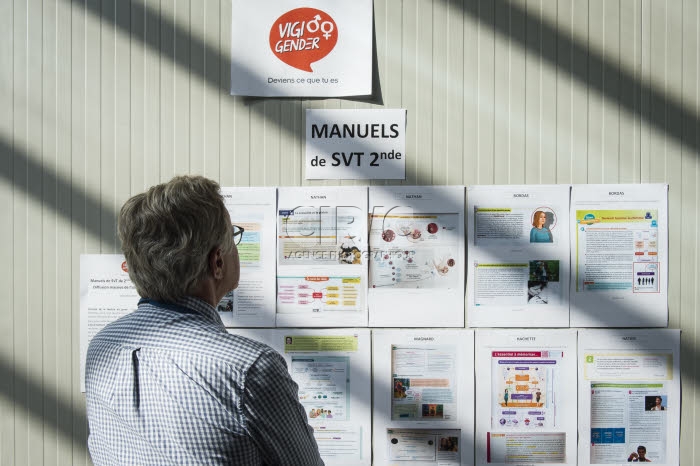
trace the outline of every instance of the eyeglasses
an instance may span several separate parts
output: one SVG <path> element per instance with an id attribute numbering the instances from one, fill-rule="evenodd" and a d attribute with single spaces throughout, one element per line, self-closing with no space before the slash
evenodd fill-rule
<path id="1" fill-rule="evenodd" d="M 233 237 L 234 243 L 235 245 L 239 245 L 242 239 L 243 234 L 244 232 L 244 228 L 236 225 L 232 225 L 233 231 Z"/>

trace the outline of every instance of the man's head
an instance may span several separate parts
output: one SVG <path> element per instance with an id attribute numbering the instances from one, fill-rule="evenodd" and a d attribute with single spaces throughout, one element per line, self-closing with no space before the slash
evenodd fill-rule
<path id="1" fill-rule="evenodd" d="M 121 209 L 118 224 L 118 233 L 128 265 L 129 274 L 140 296 L 166 302 L 173 302 L 196 291 L 203 281 L 214 276 L 217 282 L 217 289 L 229 288 L 224 293 L 237 286 L 239 275 L 238 257 L 232 234 L 232 225 L 217 183 L 201 176 L 179 176 L 166 183 L 152 187 L 146 192 L 130 198 Z"/>
<path id="2" fill-rule="evenodd" d="M 646 449 L 645 447 L 640 445 L 637 449 L 637 452 L 639 459 L 646 459 L 645 457 L 646 453 Z"/>

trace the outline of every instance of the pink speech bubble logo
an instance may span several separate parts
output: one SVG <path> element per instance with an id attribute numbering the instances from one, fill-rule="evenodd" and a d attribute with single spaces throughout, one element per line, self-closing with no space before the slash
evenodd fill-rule
<path id="1" fill-rule="evenodd" d="M 331 16 L 321 10 L 310 8 L 298 8 L 285 13 L 274 22 L 270 30 L 269 41 L 272 52 L 283 62 L 293 67 L 304 71 L 313 72 L 311 64 L 327 56 L 333 49 L 337 43 L 338 35 L 336 23 Z"/>

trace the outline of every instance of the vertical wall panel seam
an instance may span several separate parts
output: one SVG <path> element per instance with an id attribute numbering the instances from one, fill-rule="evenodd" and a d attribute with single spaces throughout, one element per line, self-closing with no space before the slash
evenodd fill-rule
<path id="1" fill-rule="evenodd" d="M 68 146 L 70 161 L 69 165 L 70 169 L 68 177 L 69 189 L 74 190 L 73 167 L 73 130 L 72 126 L 73 122 L 73 76 L 74 72 L 73 51 L 73 11 L 72 4 L 69 8 L 68 19 L 68 46 L 70 51 L 68 68 L 70 81 L 68 88 L 70 95 L 68 100 L 69 104 L 68 114 L 71 125 L 70 134 L 68 138 Z M 68 227 L 68 233 L 70 248 L 70 257 L 74 257 L 76 252 L 73 248 L 74 225 L 72 221 L 74 215 L 73 208 L 72 195 L 66 199 L 68 207 L 68 214 L 70 221 Z M 72 320 L 73 287 L 72 283 L 76 283 L 73 267 L 69 267 L 70 280 L 71 288 L 68 294 L 71 305 L 71 310 L 65 314 Z M 66 457 L 73 458 L 74 454 L 73 442 L 70 442 L 66 445 L 67 451 Z M 71 357 L 70 367 L 72 372 L 75 358 L 73 357 L 71 342 L 68 352 Z M 69 324 L 68 329 L 70 342 L 74 341 L 73 326 Z M 74 400 L 72 396 L 67 404 L 73 411 L 73 404 Z M 71 431 L 67 433 L 73 439 L 73 422 L 70 422 Z M 69 382 L 69 391 L 72 392 L 73 388 L 72 382 Z M 66 426 L 70 425 L 66 422 Z"/>
<path id="2" fill-rule="evenodd" d="M 186 173 L 191 174 L 193 170 L 193 143 L 194 143 L 192 135 L 193 125 L 192 113 L 193 105 L 193 93 L 192 91 L 193 83 L 196 83 L 197 74 L 194 68 L 193 58 L 194 54 L 192 49 L 193 39 L 193 27 L 192 0 L 187 0 L 187 41 L 185 48 L 187 51 L 187 84 L 186 88 L 188 105 L 186 114 L 187 120 L 188 135 L 187 154 L 187 166 Z M 175 28 L 179 27 L 176 21 Z"/>
<path id="3" fill-rule="evenodd" d="M 195 81 L 195 85 L 201 85 L 202 89 L 202 145 L 201 149 L 202 165 L 202 173 L 204 174 L 208 173 L 207 166 L 208 157 L 207 154 L 207 132 L 206 132 L 208 112 L 207 99 L 208 86 L 207 63 L 207 17 L 206 8 L 203 13 L 202 50 L 202 73 L 201 82 Z M 205 8 L 203 3 L 201 8 Z M 192 43 L 192 36 L 190 36 L 191 40 Z"/>
<path id="4" fill-rule="evenodd" d="M 607 182 L 606 159 L 608 155 L 606 146 L 607 122 L 609 117 L 607 108 L 609 100 L 606 94 L 608 90 L 607 82 L 608 76 L 605 65 L 608 60 L 608 55 L 607 50 L 609 42 L 606 28 L 607 26 L 607 17 L 604 6 L 601 20 L 602 24 L 602 49 L 600 53 L 602 62 L 600 68 L 601 91 L 594 91 L 600 99 L 601 112 L 600 147 L 600 179 L 603 183 Z M 598 55 L 597 50 L 592 53 Z"/>
<path id="5" fill-rule="evenodd" d="M 217 102 L 218 101 L 217 115 L 219 126 L 219 135 L 226 129 L 221 125 L 222 115 L 222 107 L 225 101 L 223 99 L 224 95 L 223 88 L 223 83 L 221 77 L 221 72 L 223 63 L 219 59 L 218 68 Z M 218 179 L 221 183 L 222 177 L 222 146 L 220 138 L 217 147 L 218 169 Z M 218 41 L 217 48 L 219 52 L 218 58 L 226 56 L 222 51 L 221 42 L 223 34 L 221 28 L 221 22 L 220 20 L 216 22 L 216 26 L 218 29 Z M 222 18 L 222 0 L 218 0 L 218 8 L 219 12 L 218 17 Z"/>
<path id="6" fill-rule="evenodd" d="M 642 93 L 644 88 L 643 81 L 644 77 L 643 72 L 643 52 L 642 48 L 644 33 L 644 22 L 643 13 L 644 9 L 640 3 L 639 8 L 639 14 L 638 18 L 639 22 L 639 40 L 640 46 L 638 62 L 638 73 L 636 73 L 636 79 L 638 79 L 641 85 L 639 87 L 639 95 L 635 94 L 635 97 L 637 114 L 636 119 L 638 123 L 639 130 L 637 136 L 639 153 L 636 155 L 639 161 L 638 170 L 638 178 L 641 183 L 643 180 L 643 175 L 642 164 L 643 160 L 642 153 L 642 145 L 643 141 L 642 137 L 643 129 L 643 118 Z"/>
<path id="7" fill-rule="evenodd" d="M 10 353 L 7 357 L 9 368 L 10 377 L 7 383 L 12 400 L 11 423 L 13 431 L 10 458 L 13 462 L 16 457 L 16 445 L 17 405 L 14 401 L 16 393 L 15 375 L 16 371 L 14 330 L 15 326 L 15 290 L 16 282 L 14 272 L 7 274 L 10 278 L 8 284 L 10 292 L 10 312 L 8 313 L 10 317 L 9 327 L 12 340 L 8 346 Z M 12 103 L 11 107 L 10 134 L 8 135 L 9 143 L 9 150 L 12 155 L 10 158 L 8 168 L 8 183 L 11 187 L 10 191 L 11 197 L 11 205 L 12 211 L 15 204 L 15 194 L 16 184 L 14 178 L 16 157 L 14 136 L 15 132 L 15 108 L 16 104 L 15 95 L 15 27 L 14 23 L 15 13 L 15 2 L 10 2 L 11 6 L 10 9 L 11 19 L 10 23 L 12 27 L 10 36 L 12 55 L 10 62 L 11 69 L 10 78 L 10 88 L 13 91 L 10 97 Z M 14 247 L 15 243 L 15 229 L 10 227 L 12 243 L 12 270 L 15 271 L 15 266 L 16 252 Z M 14 212 L 11 212 L 10 218 L 14 217 Z"/>
<path id="8" fill-rule="evenodd" d="M 554 76 L 554 90 L 555 94 L 554 99 L 554 108 L 553 127 L 554 139 L 553 143 L 554 151 L 554 182 L 557 183 L 559 182 L 558 176 L 559 172 L 558 168 L 559 164 L 558 143 L 558 111 L 559 89 L 557 85 L 559 74 L 559 69 L 561 65 L 559 61 L 558 50 L 559 37 L 561 33 L 558 20 L 559 16 L 558 2 L 555 3 L 554 23 L 555 29 L 558 33 L 556 34 L 554 47 L 555 53 Z"/>
<path id="9" fill-rule="evenodd" d="M 669 87 L 670 87 L 668 70 L 669 66 L 669 40 L 668 35 L 669 21 L 668 4 L 664 4 L 664 16 L 663 20 L 664 30 L 664 55 L 663 78 L 663 92 L 664 96 L 663 105 L 664 118 L 663 135 L 664 159 L 664 170 L 663 179 L 668 181 L 669 163 L 669 139 L 667 131 L 669 127 L 669 107 L 668 103 Z"/>
<path id="10" fill-rule="evenodd" d="M 622 103 L 619 98 L 616 105 L 618 136 L 616 139 L 616 148 L 617 182 L 620 182 L 622 171 L 624 167 L 622 167 L 622 145 L 620 136 L 620 132 L 622 125 Z M 617 91 L 618 97 L 621 97 L 621 88 L 623 83 L 621 82 L 623 61 L 622 60 L 622 37 L 620 24 L 618 24 L 617 33 L 617 41 L 618 47 L 616 57 Z M 623 21 L 620 12 L 621 9 L 620 0 L 617 0 L 617 15 L 619 23 Z"/>
<path id="11" fill-rule="evenodd" d="M 682 150 L 689 150 L 695 161 L 695 231 L 695 239 L 694 244 L 698 245 L 699 237 L 697 225 L 699 197 L 698 180 L 698 168 L 700 165 L 698 162 L 700 142 L 700 135 L 697 127 L 690 137 L 691 144 L 682 146 Z M 700 46 L 700 28 L 697 21 L 700 20 L 700 8 L 696 5 L 695 11 L 697 16 L 695 24 L 695 71 L 694 75 L 695 79 L 695 101 L 691 113 L 697 117 L 700 106 L 700 88 L 699 84 L 700 78 Z M 698 295 L 697 290 L 694 290 L 692 302 L 693 304 L 693 348 L 697 353 L 698 347 Z M 691 414 L 694 420 L 692 424 L 692 430 L 690 438 L 696 438 L 698 429 L 697 412 L 698 405 L 696 397 L 694 399 Z M 698 251 L 696 246 L 694 261 L 694 276 L 697 283 L 698 271 Z M 691 377 L 697 380 L 698 370 L 698 358 L 696 357 Z M 697 448 L 697 442 L 692 442 L 692 458 L 696 458 Z M 685 63 L 685 55 L 682 55 L 682 63 Z M 685 35 L 683 32 L 681 40 L 685 40 Z M 690 147 L 694 147 L 691 151 Z"/>
<path id="12" fill-rule="evenodd" d="M 127 5 L 132 2 L 120 2 L 115 0 L 113 13 L 114 17 L 113 28 L 114 39 L 113 50 L 113 59 L 114 64 L 113 71 L 113 80 L 114 84 L 112 97 L 113 101 L 112 105 L 114 114 L 112 123 L 113 127 L 113 131 L 112 150 L 113 154 L 111 164 L 113 181 L 111 206 L 113 211 L 117 208 L 118 202 L 118 171 L 117 169 L 119 156 L 118 149 L 119 144 L 118 142 L 120 135 L 118 131 L 119 123 L 119 118 L 124 116 L 119 114 L 118 107 L 119 73 L 118 71 L 121 66 L 125 66 L 125 63 L 119 63 L 117 50 L 120 37 L 117 21 L 118 21 L 118 11 L 119 5 L 125 4 Z M 112 245 L 110 253 L 114 252 L 116 238 L 113 232 L 109 232 Z M 126 36 L 131 36 L 131 22 L 129 17 L 129 31 L 124 31 Z M 114 224 L 114 219 L 109 219 L 110 224 Z M 131 91 L 131 82 L 129 88 Z"/>
<path id="13" fill-rule="evenodd" d="M 480 77 L 481 57 L 481 42 L 482 26 L 483 20 L 481 14 L 481 3 L 477 1 L 476 10 L 478 13 L 478 19 L 475 23 L 476 47 L 476 86 L 475 84 L 476 91 L 474 97 L 477 111 L 477 119 L 475 123 L 476 129 L 476 139 L 475 143 L 476 155 L 476 168 L 475 170 L 477 174 L 476 179 L 478 184 L 481 181 L 479 176 L 481 161 L 480 153 L 481 139 L 480 135 L 481 133 L 481 119 L 478 117 L 481 113 L 481 101 L 479 98 L 479 93 L 481 81 Z"/>
<path id="14" fill-rule="evenodd" d="M 48 409 L 46 399 L 52 388 L 46 381 L 47 363 L 44 355 L 47 344 L 44 338 L 45 326 L 45 315 L 47 311 L 44 305 L 45 297 L 45 290 L 50 287 L 44 282 L 45 276 L 45 260 L 46 252 L 44 246 L 44 238 L 47 234 L 46 215 L 47 206 L 45 200 L 47 195 L 52 194 L 47 192 L 46 185 L 47 172 L 57 175 L 57 164 L 54 159 L 54 167 L 51 167 L 51 161 L 45 158 L 45 146 L 44 131 L 47 119 L 47 115 L 44 103 L 44 88 L 43 83 L 40 87 L 41 100 L 41 124 L 39 129 L 41 153 L 41 187 L 40 224 L 41 240 L 39 248 L 41 252 L 41 290 L 39 298 L 39 304 L 41 308 L 41 323 L 36 329 L 34 334 L 39 336 L 41 348 L 41 388 L 39 392 L 42 406 L 41 429 L 42 433 L 41 458 L 45 458 L 47 447 L 47 433 L 51 431 L 47 427 L 47 413 Z M 41 18 L 41 38 L 40 42 L 41 72 L 40 76 L 42 81 L 46 78 L 45 59 L 45 29 L 46 14 L 42 1 Z M 58 67 L 56 66 L 55 73 L 53 77 L 56 91 L 58 90 L 57 85 Z M 52 148 L 57 159 L 57 147 Z M 59 38 L 55 37 L 54 45 Z M 54 59 L 58 55 L 54 54 Z M 53 240 L 56 241 L 57 235 Z"/>
<path id="15" fill-rule="evenodd" d="M 507 47 L 508 53 L 507 62 L 508 60 L 508 96 L 507 94 L 508 109 L 507 120 L 508 118 L 507 129 L 509 134 L 513 126 L 512 123 L 512 99 L 513 97 L 511 93 L 513 76 L 512 68 L 513 66 L 512 60 L 513 40 L 509 38 Z M 507 137 L 507 180 L 509 184 L 512 182 L 512 137 Z M 512 11 L 513 7 L 510 3 L 507 8 L 508 16 L 508 32 L 510 37 L 513 37 Z M 526 45 L 521 48 L 524 52 L 525 60 L 527 60 Z M 526 157 L 523 157 L 523 173 L 525 173 Z M 525 111 L 522 116 L 525 121 Z M 525 80 L 528 73 L 524 73 Z M 524 105 L 523 109 L 527 109 L 526 105 Z M 526 128 L 525 124 L 523 124 L 523 128 Z M 524 133 L 527 134 L 526 130 Z"/>
<path id="16" fill-rule="evenodd" d="M 591 115 L 591 91 L 588 84 L 591 80 L 591 69 L 590 65 L 591 45 L 591 5 L 590 0 L 586 4 L 586 76 L 589 80 L 586 84 L 586 184 L 590 176 L 591 145 L 589 144 L 591 136 L 591 126 L 589 123 Z M 573 108 L 571 110 L 573 113 Z"/>
<path id="17" fill-rule="evenodd" d="M 431 174 L 430 179 L 432 184 L 435 184 L 436 170 L 435 159 L 436 161 L 436 155 L 440 156 L 443 154 L 434 154 L 434 134 L 435 130 L 434 123 L 436 111 L 434 110 L 434 106 L 436 94 L 436 81 L 434 78 L 435 51 L 436 43 L 435 16 L 435 2 L 431 2 L 430 6 L 431 20 L 431 74 L 430 83 L 431 101 L 433 104 L 431 110 L 432 116 L 429 146 L 431 154 L 430 161 L 430 166 Z M 443 52 L 447 55 L 447 49 Z"/>
<path id="18" fill-rule="evenodd" d="M 496 90 L 494 85 L 490 98 L 491 98 L 491 103 L 490 116 L 489 120 L 491 145 L 491 178 L 488 182 L 488 184 L 493 184 L 495 179 L 496 167 L 495 147 L 496 133 L 495 109 L 496 101 Z M 492 51 L 494 55 L 491 65 L 490 74 L 492 81 L 495 77 L 496 68 L 495 53 L 496 29 L 495 18 L 496 16 L 495 5 L 491 5 L 492 14 L 491 23 L 487 25 L 489 26 L 488 33 L 491 37 Z"/>
<path id="19" fill-rule="evenodd" d="M 538 29 L 537 33 L 539 58 L 538 59 L 538 118 L 538 148 L 538 166 L 539 164 L 537 182 L 542 183 L 542 175 L 544 162 L 543 151 L 544 144 L 543 125 L 544 121 L 543 117 L 544 109 L 544 103 L 543 84 L 545 69 L 542 57 L 544 52 L 542 39 L 544 19 L 543 5 L 542 0 L 538 1 Z"/>
<path id="20" fill-rule="evenodd" d="M 99 80 L 100 84 L 99 101 L 99 125 L 98 123 L 99 142 L 98 146 L 99 152 L 98 156 L 99 166 L 98 170 L 99 176 L 99 211 L 97 214 L 99 217 L 99 234 L 100 254 L 102 252 L 104 232 L 102 231 L 103 225 L 104 205 L 105 201 L 103 193 L 102 179 L 103 155 L 103 144 L 104 138 L 102 121 L 104 116 L 103 113 L 104 109 L 103 94 L 104 85 L 102 77 L 104 67 L 103 66 L 104 58 L 102 52 L 104 26 L 104 22 L 100 19 L 99 36 Z M 100 9 L 101 17 L 103 16 L 104 0 L 100 0 Z M 86 166 L 89 156 L 89 152 L 86 152 Z M 86 61 L 86 71 L 88 66 Z M 86 174 L 87 177 L 87 169 Z"/>
<path id="21" fill-rule="evenodd" d="M 158 57 L 157 61 L 158 67 L 158 121 L 157 125 L 158 131 L 158 180 L 163 182 L 163 149 L 162 145 L 163 129 L 163 116 L 162 112 L 163 94 L 162 86 L 159 84 L 162 82 L 163 68 L 162 51 L 163 53 L 163 42 L 162 38 L 163 28 L 163 13 L 161 1 L 159 0 L 158 5 L 158 45 L 157 49 L 158 53 Z M 143 73 L 146 73 L 145 68 Z"/>

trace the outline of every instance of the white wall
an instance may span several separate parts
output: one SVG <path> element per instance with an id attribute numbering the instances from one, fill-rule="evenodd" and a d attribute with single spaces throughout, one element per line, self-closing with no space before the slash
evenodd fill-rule
<path id="1" fill-rule="evenodd" d="M 664 182 L 670 184 L 670 327 L 682 329 L 683 399 L 681 465 L 700 464 L 697 405 L 700 383 L 697 310 L 700 258 L 698 247 L 700 152 L 700 9 L 697 0 L 518 0 L 375 0 L 375 24 L 379 90 L 370 102 L 359 100 L 280 100 L 228 96 L 231 0 L 133 0 L 0 0 L 0 259 L 0 465 L 88 464 L 84 399 L 79 390 L 79 334 L 78 295 L 79 253 L 118 253 L 115 231 L 116 211 L 127 197 L 181 172 L 204 174 L 227 186 L 293 186 L 310 184 L 303 179 L 303 114 L 305 108 L 397 108 L 408 109 L 407 184 L 608 183 Z"/>

